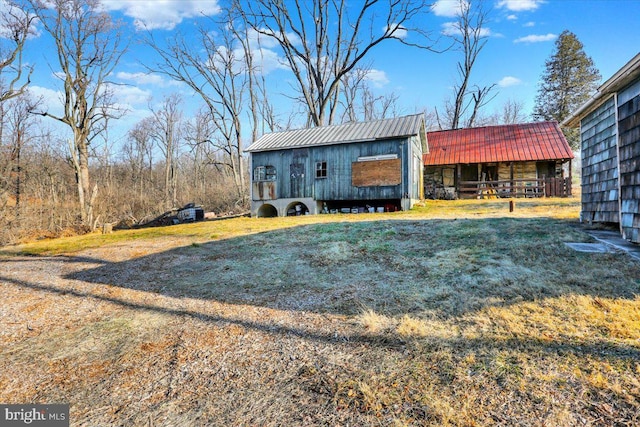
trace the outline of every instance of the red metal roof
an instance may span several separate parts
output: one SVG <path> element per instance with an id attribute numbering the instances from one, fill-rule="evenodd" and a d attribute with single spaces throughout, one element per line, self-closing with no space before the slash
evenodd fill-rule
<path id="1" fill-rule="evenodd" d="M 427 137 L 429 152 L 423 156 L 424 165 L 437 165 L 520 161 L 534 161 L 572 159 L 574 156 L 563 134 L 556 122 L 536 122 L 524 124 L 505 125 L 442 131 L 428 132 Z"/>

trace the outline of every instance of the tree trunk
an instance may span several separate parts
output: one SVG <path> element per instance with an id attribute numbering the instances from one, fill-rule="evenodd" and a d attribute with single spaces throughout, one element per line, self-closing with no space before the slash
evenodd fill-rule
<path id="1" fill-rule="evenodd" d="M 92 230 L 94 229 L 93 218 L 93 207 L 97 193 L 97 184 L 92 190 L 90 185 L 89 160 L 89 156 L 88 147 L 82 134 L 75 137 L 75 143 L 69 140 L 69 146 L 71 154 L 71 160 L 73 164 L 76 176 L 80 214 L 82 225 L 87 227 Z"/>

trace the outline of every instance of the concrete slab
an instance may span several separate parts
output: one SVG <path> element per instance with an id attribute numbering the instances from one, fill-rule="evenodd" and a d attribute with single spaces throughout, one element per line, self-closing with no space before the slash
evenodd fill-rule
<path id="1" fill-rule="evenodd" d="M 640 246 L 632 243 L 622 238 L 619 232 L 608 230 L 584 230 L 600 243 L 607 245 L 617 250 L 623 251 L 627 253 L 636 260 L 640 261 Z"/>
<path id="2" fill-rule="evenodd" d="M 565 243 L 565 245 L 578 252 L 595 253 L 613 253 L 617 251 L 614 248 L 606 244 L 602 243 Z"/>

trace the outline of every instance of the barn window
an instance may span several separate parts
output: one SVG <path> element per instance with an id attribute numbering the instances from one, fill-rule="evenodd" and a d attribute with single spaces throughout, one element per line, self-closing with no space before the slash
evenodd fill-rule
<path id="1" fill-rule="evenodd" d="M 259 166 L 254 168 L 253 179 L 255 182 L 264 181 L 276 181 L 276 171 L 275 167 L 271 166 Z"/>
<path id="2" fill-rule="evenodd" d="M 321 162 L 316 162 L 316 178 L 326 178 L 327 176 L 327 164 L 326 160 Z"/>

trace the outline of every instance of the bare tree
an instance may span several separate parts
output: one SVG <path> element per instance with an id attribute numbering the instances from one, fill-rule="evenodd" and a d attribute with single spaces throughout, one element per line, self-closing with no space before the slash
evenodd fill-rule
<path id="1" fill-rule="evenodd" d="M 180 111 L 180 107 L 182 100 L 178 94 L 173 94 L 165 97 L 159 109 L 149 106 L 152 113 L 153 124 L 150 128 L 150 135 L 162 152 L 164 156 L 164 202 L 165 208 L 170 209 L 177 206 L 177 164 L 176 160 L 179 154 L 179 148 L 182 137 L 182 115 Z"/>
<path id="2" fill-rule="evenodd" d="M 69 143 L 72 164 L 76 174 L 81 223 L 90 228 L 95 228 L 93 208 L 99 186 L 90 180 L 89 160 L 90 152 L 89 147 L 92 141 L 104 128 L 106 118 L 110 116 L 118 117 L 121 113 L 112 108 L 108 77 L 118 63 L 125 49 L 122 42 L 118 26 L 107 12 L 102 8 L 99 0 L 30 0 L 44 29 L 54 40 L 57 50 L 57 56 L 64 90 L 63 101 L 64 112 L 58 116 L 48 111 L 40 112 L 44 116 L 50 117 L 68 126 L 72 132 L 73 138 Z"/>
<path id="3" fill-rule="evenodd" d="M 394 40 L 410 45 L 429 48 L 432 44 L 418 19 L 430 10 L 426 0 L 396 0 L 388 2 L 381 0 L 367 0 L 356 4 L 341 0 L 297 0 L 290 2 L 279 0 L 235 0 L 239 9 L 245 11 L 245 19 L 255 31 L 275 41 L 281 50 L 287 65 L 294 74 L 301 101 L 307 110 L 309 125 L 320 126 L 333 123 L 336 118 L 341 83 L 346 74 L 355 69 L 377 45 L 390 40 Z"/>
<path id="4" fill-rule="evenodd" d="M 494 98 L 489 95 L 496 84 L 488 86 L 471 85 L 471 73 L 478 57 L 488 40 L 488 31 L 485 25 L 488 14 L 482 0 L 469 1 L 455 0 L 459 6 L 456 22 L 445 32 L 453 40 L 453 48 L 461 52 L 463 58 L 457 62 L 458 82 L 454 84 L 453 100 L 445 101 L 444 116 L 438 120 L 445 120 L 441 124 L 441 128 L 454 129 L 462 127 L 472 127 L 475 123 L 479 110 Z"/>
<path id="5" fill-rule="evenodd" d="M 154 124 L 154 117 L 147 117 L 134 125 L 134 126 L 128 133 L 128 140 L 123 145 L 122 150 L 126 161 L 129 165 L 138 197 L 141 198 L 152 182 L 153 160 L 153 143 L 152 136 Z"/>
<path id="6" fill-rule="evenodd" d="M 0 46 L 0 102 L 13 98 L 22 94 L 30 82 L 33 67 L 23 65 L 23 52 L 26 41 L 31 32 L 35 16 L 25 2 L 5 0 L 3 9 L 0 13 L 0 35 L 5 40 Z"/>
<path id="7" fill-rule="evenodd" d="M 357 68 L 344 76 L 341 86 L 342 90 L 340 102 L 344 108 L 341 117 L 341 122 L 354 122 L 360 120 L 368 121 L 387 118 L 397 113 L 397 106 L 398 96 L 394 94 L 375 95 L 370 85 L 368 77 L 371 71 L 370 69 Z"/>
<path id="8" fill-rule="evenodd" d="M 258 113 L 260 106 L 264 106 L 258 96 L 262 91 L 259 80 L 255 77 L 254 54 L 251 43 L 246 33 L 241 30 L 242 22 L 237 25 L 229 21 L 217 24 L 212 20 L 208 21 L 215 24 L 215 31 L 208 27 L 198 27 L 198 43 L 186 39 L 177 33 L 165 47 L 150 37 L 148 43 L 159 54 L 160 62 L 148 67 L 150 71 L 164 74 L 189 86 L 205 104 L 208 118 L 214 126 L 207 140 L 201 142 L 210 144 L 225 155 L 216 157 L 216 162 L 228 169 L 234 178 L 238 198 L 244 202 L 246 195 L 245 168 L 242 148 L 243 126 L 248 97 L 251 138 L 258 139 Z M 227 11 L 227 20 L 234 20 L 232 11 Z"/>
<path id="9" fill-rule="evenodd" d="M 213 164 L 217 166 L 219 162 L 215 158 L 215 152 L 212 152 L 212 147 L 209 142 L 215 132 L 207 110 L 201 108 L 190 121 L 186 123 L 185 140 L 190 149 L 192 158 L 193 178 L 193 183 L 197 190 L 202 192 L 206 184 L 205 175 L 206 166 Z"/>
<path id="10" fill-rule="evenodd" d="M 37 100 L 30 96 L 27 91 L 19 96 L 15 97 L 9 101 L 7 119 L 9 132 L 11 171 L 13 176 L 13 192 L 15 199 L 15 204 L 16 218 L 19 218 L 21 203 L 23 172 L 23 167 L 22 156 L 24 147 L 34 138 L 36 131 L 34 127 L 36 123 L 35 117 L 30 113 L 41 100 Z"/>
<path id="11" fill-rule="evenodd" d="M 525 109 L 524 102 L 511 99 L 509 99 L 502 105 L 502 109 L 500 113 L 499 123 L 504 124 L 516 124 L 525 122 L 529 120 L 529 116 L 525 113 Z"/>

